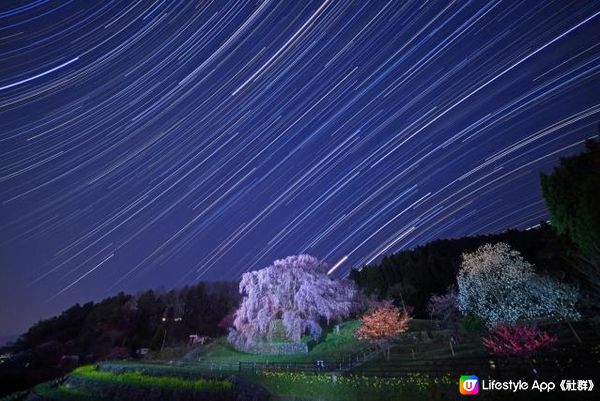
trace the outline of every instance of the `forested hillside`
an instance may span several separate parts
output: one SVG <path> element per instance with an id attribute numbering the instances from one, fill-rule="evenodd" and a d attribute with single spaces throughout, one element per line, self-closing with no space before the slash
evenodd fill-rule
<path id="1" fill-rule="evenodd" d="M 18 355 L 12 362 L 17 364 L 20 359 L 27 360 L 31 366 L 55 366 L 63 355 L 81 355 L 88 361 L 131 356 L 140 348 L 158 349 L 164 346 L 186 342 L 190 333 L 213 337 L 226 333 L 226 328 L 219 323 L 237 307 L 238 301 L 237 283 L 202 283 L 167 292 L 150 290 L 133 295 L 120 293 L 96 303 L 76 304 L 58 316 L 38 322 L 19 338 L 11 350 Z"/>
<path id="2" fill-rule="evenodd" d="M 360 269 L 353 270 L 349 276 L 368 294 L 374 294 L 381 298 L 392 298 L 398 304 L 404 303 L 414 308 L 417 316 L 426 317 L 425 306 L 432 294 L 441 293 L 456 282 L 456 276 L 461 264 L 463 253 L 468 253 L 487 243 L 504 242 L 520 252 L 530 263 L 535 265 L 538 271 L 552 275 L 561 280 L 575 275 L 569 261 L 572 247 L 567 240 L 557 236 L 548 224 L 543 223 L 538 227 L 526 231 L 512 230 L 497 234 L 438 240 L 416 248 L 400 252 L 384 257 L 380 263 L 368 265 Z"/>

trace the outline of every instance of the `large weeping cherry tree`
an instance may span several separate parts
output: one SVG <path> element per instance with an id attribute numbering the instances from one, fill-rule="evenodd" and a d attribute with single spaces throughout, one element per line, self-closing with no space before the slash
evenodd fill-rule
<path id="1" fill-rule="evenodd" d="M 316 341 L 322 334 L 321 322 L 326 320 L 327 323 L 345 318 L 350 314 L 354 306 L 354 299 L 357 291 L 353 283 L 347 280 L 334 280 L 327 275 L 327 265 L 313 256 L 302 254 L 278 260 L 266 268 L 246 273 L 242 277 L 239 288 L 243 298 L 240 306 L 236 313 L 232 329 L 229 335 L 229 341 L 236 346 L 247 346 L 257 341 L 271 339 L 280 321 L 283 326 L 287 340 L 293 342 L 299 342 L 304 334 L 310 334 Z"/>

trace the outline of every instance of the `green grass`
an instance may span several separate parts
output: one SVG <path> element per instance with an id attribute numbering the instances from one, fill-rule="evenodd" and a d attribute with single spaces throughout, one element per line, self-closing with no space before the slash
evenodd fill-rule
<path id="1" fill-rule="evenodd" d="M 186 379 L 178 377 L 168 376 L 157 376 L 145 375 L 138 372 L 127 372 L 116 374 L 111 372 L 98 370 L 93 366 L 89 365 L 78 368 L 71 373 L 71 376 L 97 381 L 109 383 L 115 383 L 147 387 L 176 390 L 187 390 L 200 392 L 205 391 L 222 392 L 232 390 L 232 383 L 227 380 L 209 380 L 201 378 L 193 379 Z"/>
<path id="2" fill-rule="evenodd" d="M 290 372 L 263 372 L 259 375 L 247 377 L 247 380 L 263 386 L 273 394 L 281 398 L 292 397 L 299 397 L 303 399 L 317 399 L 321 401 L 372 401 L 385 399 L 391 401 L 421 400 L 432 399 L 432 393 L 443 393 L 450 387 L 451 381 L 450 377 L 432 378 L 417 374 L 401 378 L 388 378 L 353 376 L 337 376 L 335 382 L 330 374 L 310 374 Z"/>
<path id="3" fill-rule="evenodd" d="M 122 362 L 126 369 L 144 371 L 151 365 L 153 370 L 145 372 L 151 375 L 189 376 L 194 373 L 203 374 L 208 373 L 208 369 L 214 369 L 209 373 L 221 373 L 238 374 L 238 362 L 309 362 L 313 364 L 315 360 L 322 359 L 328 361 L 341 359 L 362 350 L 368 345 L 356 339 L 355 333 L 360 325 L 360 321 L 355 320 L 346 322 L 340 326 L 340 333 L 335 333 L 334 328 L 330 328 L 319 343 L 314 346 L 308 353 L 304 353 L 281 355 L 265 355 L 246 353 L 237 351 L 227 342 L 226 338 L 221 338 L 206 346 L 197 363 L 191 363 L 180 366 L 168 364 Z M 400 345 L 392 349 L 390 363 L 406 362 L 409 366 L 413 361 L 450 358 L 451 353 L 445 337 L 439 337 L 436 343 L 422 343 L 411 345 Z M 458 356 L 487 355 L 487 351 L 482 347 L 479 341 L 468 341 L 463 344 L 454 348 Z M 409 324 L 409 332 L 424 331 L 432 331 L 433 327 L 430 321 L 415 319 Z M 364 368 L 374 367 L 380 368 L 389 362 L 384 360 L 383 354 L 365 363 Z M 301 384 L 296 383 L 293 387 L 298 387 L 298 396 L 302 394 Z M 268 380 L 261 378 L 259 383 L 269 387 Z M 341 391 L 345 388 L 338 386 L 335 391 Z M 276 381 L 277 386 L 281 385 L 281 381 Z M 416 349 L 413 357 L 412 349 Z"/>
<path id="4" fill-rule="evenodd" d="M 228 343 L 226 338 L 220 338 L 208 345 L 203 353 L 199 357 L 200 362 L 228 363 L 247 362 L 313 362 L 319 359 L 329 360 L 334 359 L 339 359 L 359 351 L 367 345 L 355 339 L 355 332 L 360 325 L 360 321 L 354 320 L 341 324 L 339 334 L 337 334 L 333 328 L 327 332 L 321 342 L 317 344 L 307 353 L 301 353 L 281 355 L 265 355 L 246 353 L 237 351 Z"/>
<path id="5" fill-rule="evenodd" d="M 329 360 L 342 359 L 367 347 L 368 345 L 356 339 L 355 333 L 360 325 L 360 321 L 352 320 L 341 324 L 340 333 L 336 334 L 333 328 L 328 331 L 322 340 L 306 353 L 302 353 L 282 355 L 266 355 L 246 353 L 237 351 L 228 343 L 226 338 L 220 338 L 207 346 L 199 358 L 199 362 L 205 363 L 226 364 L 233 364 L 241 362 L 313 362 L 318 359 Z M 413 359 L 411 348 L 415 348 L 414 359 L 435 359 L 452 357 L 451 351 L 446 340 L 436 340 L 441 342 L 428 344 L 424 343 L 418 344 L 414 347 L 410 345 L 403 345 L 392 348 L 391 360 L 399 361 Z M 461 345 L 455 346 L 455 351 L 458 356 L 474 356 L 487 355 L 487 351 L 483 348 L 477 336 L 476 340 L 468 341 Z M 408 332 L 425 331 L 431 331 L 435 332 L 430 321 L 425 319 L 414 319 L 410 322 Z M 384 357 L 382 356 L 369 363 L 382 363 Z"/>

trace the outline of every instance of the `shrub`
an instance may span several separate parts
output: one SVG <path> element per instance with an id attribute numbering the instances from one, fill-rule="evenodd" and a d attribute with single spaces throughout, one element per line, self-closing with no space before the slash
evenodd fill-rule
<path id="1" fill-rule="evenodd" d="M 539 329 L 535 326 L 521 325 L 512 326 L 505 324 L 500 324 L 495 330 L 489 338 L 482 338 L 483 345 L 487 348 L 494 354 L 500 356 L 505 356 L 526 357 L 537 350 L 551 346 L 557 341 L 557 337 Z"/>
<path id="2" fill-rule="evenodd" d="M 470 314 L 463 317 L 460 321 L 460 326 L 468 332 L 477 333 L 484 329 L 484 323 L 481 319 L 474 315 Z"/>
<path id="3" fill-rule="evenodd" d="M 376 344 L 383 348 L 389 349 L 389 343 L 401 333 L 407 331 L 408 324 L 411 319 L 406 312 L 401 311 L 390 303 L 380 307 L 373 312 L 365 315 L 361 318 L 362 323 L 356 333 L 358 339 Z"/>
<path id="4" fill-rule="evenodd" d="M 438 295 L 432 295 L 427 305 L 427 311 L 432 319 L 434 318 L 444 322 L 454 321 L 459 317 L 459 313 L 457 303 L 457 294 L 453 287 L 450 287 L 446 293 Z"/>

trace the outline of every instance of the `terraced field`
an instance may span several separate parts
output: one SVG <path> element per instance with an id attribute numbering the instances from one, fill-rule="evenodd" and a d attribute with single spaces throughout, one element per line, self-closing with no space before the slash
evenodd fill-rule
<path id="1" fill-rule="evenodd" d="M 81 367 L 63 378 L 36 386 L 32 391 L 14 394 L 0 401 L 157 401 L 161 400 L 170 401 L 260 401 L 264 400 L 301 401 L 449 400 L 458 399 L 457 385 L 458 375 L 471 373 L 499 375 L 506 371 L 510 374 L 521 368 L 524 375 L 530 373 L 530 365 L 515 361 L 502 361 L 493 359 L 482 346 L 479 337 L 471 333 L 437 330 L 427 321 L 414 320 L 409 330 L 392 350 L 388 359 L 380 352 L 356 340 L 354 333 L 359 323 L 355 321 L 346 322 L 339 331 L 332 330 L 307 353 L 287 355 L 257 355 L 236 351 L 222 338 L 192 353 L 193 358 L 185 358 L 183 350 L 167 350 L 162 354 L 155 354 L 151 360 L 139 361 L 109 361 Z M 540 372 L 554 371 L 559 374 L 558 366 L 585 371 L 599 367 L 600 349 L 592 348 L 590 353 L 572 358 L 582 348 L 569 339 L 570 332 L 566 330 L 560 334 L 569 348 L 566 360 L 587 361 L 585 367 L 559 363 L 560 354 L 540 356 L 535 363 Z M 586 342 L 591 343 L 596 336 L 591 332 L 579 331 Z M 317 369 L 315 360 L 325 360 L 325 368 Z M 449 340 L 454 334 L 461 338 L 451 346 Z"/>

